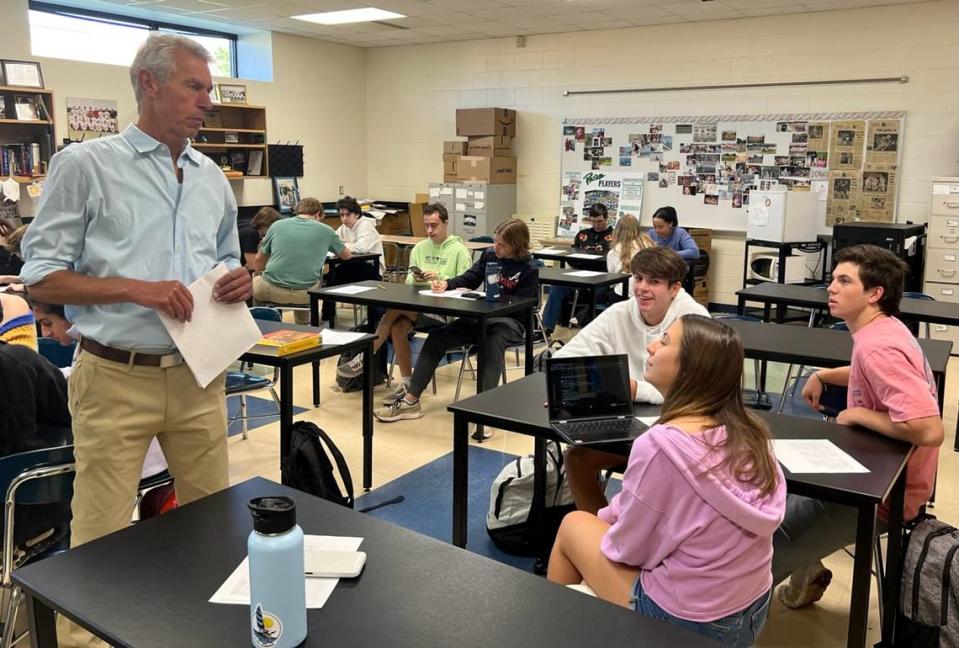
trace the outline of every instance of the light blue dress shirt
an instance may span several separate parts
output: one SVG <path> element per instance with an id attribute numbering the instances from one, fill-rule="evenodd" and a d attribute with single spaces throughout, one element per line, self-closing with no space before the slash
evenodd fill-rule
<path id="1" fill-rule="evenodd" d="M 34 285 L 55 271 L 68 270 L 91 277 L 119 277 L 151 281 L 176 279 L 188 286 L 222 261 L 231 269 L 241 266 L 236 220 L 237 205 L 227 179 L 213 161 L 187 144 L 175 164 L 182 170 L 182 183 L 177 182 L 169 148 L 131 124 L 120 134 L 70 146 L 54 156 L 35 219 L 27 231 L 22 244 L 25 262 L 21 275 L 26 286 Z M 155 310 L 128 303 L 84 306 L 66 305 L 65 312 L 81 335 L 113 347 L 150 353 L 167 353 L 175 348 Z"/>

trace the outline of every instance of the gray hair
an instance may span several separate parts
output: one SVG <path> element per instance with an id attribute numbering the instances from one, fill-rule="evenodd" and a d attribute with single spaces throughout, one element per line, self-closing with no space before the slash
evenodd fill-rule
<path id="1" fill-rule="evenodd" d="M 181 49 L 192 55 L 209 63 L 213 61 L 213 57 L 203 46 L 196 41 L 182 35 L 153 33 L 147 39 L 139 49 L 130 67 L 130 77 L 135 93 L 137 104 L 140 104 L 142 93 L 138 78 L 139 72 L 144 69 L 149 71 L 161 82 L 166 82 L 174 70 L 176 50 Z"/>

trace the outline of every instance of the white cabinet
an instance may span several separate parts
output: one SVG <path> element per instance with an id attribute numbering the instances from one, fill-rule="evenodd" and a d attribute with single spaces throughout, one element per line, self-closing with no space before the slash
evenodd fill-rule
<path id="1" fill-rule="evenodd" d="M 924 275 L 924 292 L 941 301 L 959 303 L 959 177 L 935 177 L 933 181 L 929 225 L 929 234 Z M 931 338 L 953 341 L 953 354 L 959 355 L 959 327 L 933 324 L 929 328 Z"/>

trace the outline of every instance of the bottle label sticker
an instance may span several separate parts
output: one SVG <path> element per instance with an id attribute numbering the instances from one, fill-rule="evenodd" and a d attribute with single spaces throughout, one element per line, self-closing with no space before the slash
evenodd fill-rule
<path id="1" fill-rule="evenodd" d="M 261 605 L 257 603 L 252 621 L 252 630 L 254 646 L 258 646 L 264 648 L 270 648 L 276 645 L 283 633 L 283 624 L 279 617 L 274 614 L 267 611 L 263 610 Z"/>

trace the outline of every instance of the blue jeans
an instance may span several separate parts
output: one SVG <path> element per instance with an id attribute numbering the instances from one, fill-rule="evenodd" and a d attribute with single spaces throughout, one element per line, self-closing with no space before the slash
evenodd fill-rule
<path id="1" fill-rule="evenodd" d="M 553 285 L 549 287 L 548 297 L 542 313 L 542 318 L 544 327 L 550 330 L 555 329 L 561 315 L 564 302 L 567 296 L 572 293 L 574 289 L 564 286 L 557 286 Z"/>
<path id="2" fill-rule="evenodd" d="M 726 645 L 738 648 L 747 648 L 755 643 L 766 620 L 770 599 L 770 590 L 765 593 L 743 610 L 710 622 L 698 622 L 686 620 L 672 615 L 664 610 L 651 599 L 642 589 L 641 578 L 637 577 L 631 602 L 634 610 L 654 619 L 662 621 L 707 637 Z"/>

